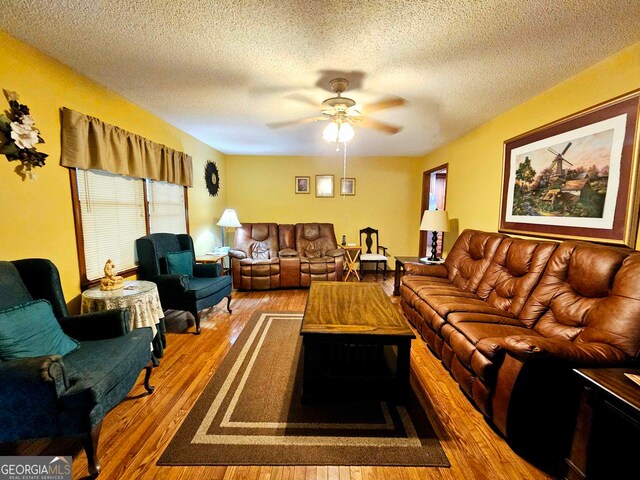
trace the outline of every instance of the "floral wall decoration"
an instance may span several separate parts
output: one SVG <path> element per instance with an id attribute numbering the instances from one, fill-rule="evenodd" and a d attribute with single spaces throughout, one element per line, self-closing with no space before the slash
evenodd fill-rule
<path id="1" fill-rule="evenodd" d="M 35 144 L 44 142 L 35 126 L 35 122 L 30 115 L 29 106 L 18 103 L 18 93 L 4 90 L 4 94 L 8 101 L 10 109 L 0 116 L 0 154 L 4 154 L 9 161 L 19 160 L 21 164 L 15 171 L 23 177 L 34 178 L 33 168 L 44 166 L 47 154 L 36 151 Z"/>

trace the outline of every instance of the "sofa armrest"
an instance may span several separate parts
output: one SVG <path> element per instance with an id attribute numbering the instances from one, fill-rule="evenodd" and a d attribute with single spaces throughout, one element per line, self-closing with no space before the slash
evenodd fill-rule
<path id="1" fill-rule="evenodd" d="M 58 433 L 58 399 L 69 386 L 62 358 L 58 355 L 45 356 L 17 359 L 6 361 L 0 361 L 0 389 L 3 401 L 0 410 L 0 442 L 7 442 L 31 438 L 53 436 Z"/>
<path id="2" fill-rule="evenodd" d="M 164 308 L 170 308 L 164 305 L 171 305 L 174 303 L 179 302 L 183 298 L 189 287 L 189 276 L 182 274 L 164 274 L 156 277 L 154 280 L 157 285 L 159 294 L 160 300 Z"/>
<path id="3" fill-rule="evenodd" d="M 193 269 L 194 277 L 200 277 L 211 278 L 221 276 L 222 266 L 220 263 L 206 264 L 201 264 L 195 263 Z"/>
<path id="4" fill-rule="evenodd" d="M 595 342 L 585 343 L 577 343 L 559 338 L 550 338 L 535 336 L 516 335 L 505 338 L 503 347 L 511 354 L 522 361 L 550 358 L 556 358 L 576 364 L 604 366 L 611 365 L 620 365 L 629 361 L 629 357 L 622 351 L 608 344 Z"/>
<path id="5" fill-rule="evenodd" d="M 235 258 L 242 259 L 247 258 L 247 253 L 241 250 L 231 249 L 228 253 L 230 257 Z"/>
<path id="6" fill-rule="evenodd" d="M 332 249 L 327 251 L 324 256 L 337 258 L 338 257 L 343 257 L 345 253 L 345 250 L 340 248 L 336 248 L 338 249 Z"/>
<path id="7" fill-rule="evenodd" d="M 444 265 L 430 265 L 418 263 L 408 263 L 410 262 L 404 264 L 404 268 L 405 274 L 410 275 L 416 275 L 437 277 L 446 278 L 448 277 L 448 268 Z"/>
<path id="8" fill-rule="evenodd" d="M 65 333 L 74 338 L 81 341 L 86 340 L 96 340 L 113 338 L 125 335 L 129 332 L 130 326 L 130 312 L 126 309 L 112 309 L 103 311 L 71 316 L 60 319 L 59 323 Z"/>
<path id="9" fill-rule="evenodd" d="M 21 358 L 5 361 L 0 361 L 0 390 L 7 396 L 4 398 L 10 398 L 9 392 L 19 388 L 32 391 L 32 395 L 37 398 L 41 393 L 44 397 L 53 393 L 55 397 L 61 395 L 71 386 L 67 377 L 63 358 L 59 355 L 48 355 L 36 357 Z"/>
<path id="10" fill-rule="evenodd" d="M 292 258 L 299 257 L 299 255 L 297 251 L 293 249 L 288 248 L 284 248 L 286 249 L 283 249 L 278 252 L 278 256 L 281 258 Z"/>

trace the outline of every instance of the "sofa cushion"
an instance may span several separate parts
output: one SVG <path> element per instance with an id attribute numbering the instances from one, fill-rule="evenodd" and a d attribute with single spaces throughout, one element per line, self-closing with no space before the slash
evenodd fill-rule
<path id="1" fill-rule="evenodd" d="M 64 363 L 71 386 L 61 398 L 62 405 L 72 412 L 80 410 L 91 410 L 90 418 L 99 420 L 127 394 L 140 374 L 140 366 L 150 361 L 150 344 L 152 337 L 151 328 L 134 329 L 127 335 L 108 339 L 82 342 L 82 347 L 64 357 Z"/>
<path id="2" fill-rule="evenodd" d="M 231 277 L 227 275 L 222 275 L 224 276 L 209 278 L 201 278 L 195 277 L 190 279 L 189 284 L 188 294 L 197 300 L 207 297 L 228 288 L 231 283 Z"/>
<path id="3" fill-rule="evenodd" d="M 184 250 L 186 251 L 170 252 L 165 255 L 165 259 L 167 267 L 167 272 L 170 274 L 183 274 L 192 277 L 193 275 L 193 256 L 190 251 Z"/>
<path id="4" fill-rule="evenodd" d="M 13 359 L 51 355 L 59 355 L 63 356 L 78 349 L 79 343 L 64 333 L 55 317 L 50 303 L 45 300 L 36 300 L 0 311 L 0 360 L 4 361 Z"/>
<path id="5" fill-rule="evenodd" d="M 468 298 L 451 295 L 429 295 L 425 297 L 426 302 L 445 320 L 450 313 L 459 312 L 485 313 L 486 314 L 511 316 L 509 313 L 497 308 L 478 298 Z"/>

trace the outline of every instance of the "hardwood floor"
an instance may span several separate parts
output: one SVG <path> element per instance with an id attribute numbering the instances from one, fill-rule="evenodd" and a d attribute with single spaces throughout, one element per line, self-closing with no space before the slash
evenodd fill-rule
<path id="1" fill-rule="evenodd" d="M 451 464 L 451 468 L 426 468 L 335 466 L 248 467 L 242 466 L 218 467 L 158 467 L 156 462 L 252 314 L 257 310 L 288 311 L 303 312 L 308 290 L 284 290 L 264 292 L 234 292 L 232 302 L 233 314 L 228 314 L 223 303 L 202 315 L 202 334 L 195 337 L 193 322 L 187 323 L 187 314 L 173 314 L 168 317 L 167 349 L 159 367 L 154 370 L 151 383 L 156 387 L 155 394 L 147 396 L 142 384 L 143 374 L 127 399 L 108 414 L 103 423 L 98 452 L 102 463 L 101 479 L 146 479 L 169 480 L 199 479 L 216 480 L 295 480 L 470 479 L 544 479 L 549 477 L 517 456 L 490 427 L 419 337 L 413 341 L 411 356 L 412 381 L 415 389 L 421 392 L 431 420 Z M 81 478 L 88 472 L 85 454 L 75 442 L 55 442 L 39 441 L 19 444 L 13 452 L 24 455 L 45 454 L 73 454 L 73 479 Z M 382 285 L 390 296 L 394 287 L 391 275 Z M 372 275 L 367 275 L 364 281 L 376 281 Z M 398 305 L 399 297 L 392 297 L 394 304 Z"/>

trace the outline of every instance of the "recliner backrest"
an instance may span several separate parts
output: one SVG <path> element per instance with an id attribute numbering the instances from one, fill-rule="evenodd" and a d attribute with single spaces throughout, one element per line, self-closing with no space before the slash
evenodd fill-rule
<path id="1" fill-rule="evenodd" d="M 504 235 L 467 229 L 462 232 L 454 244 L 445 261 L 448 271 L 448 278 L 456 287 L 475 293 L 481 280 L 491 261 L 500 243 L 505 237 Z"/>
<path id="2" fill-rule="evenodd" d="M 305 257 L 307 252 L 320 252 L 322 256 L 328 251 L 338 248 L 333 224 L 329 223 L 299 223 L 295 225 L 296 249 L 300 256 Z"/>
<path id="3" fill-rule="evenodd" d="M 236 229 L 234 241 L 234 249 L 244 251 L 248 258 L 257 259 L 268 259 L 277 257 L 279 248 L 278 239 L 278 225 L 275 223 L 244 223 L 242 226 Z"/>
<path id="4" fill-rule="evenodd" d="M 570 241 L 565 241 L 556 250 L 550 259 L 540 282 L 525 305 L 519 317 L 521 321 L 541 335 L 548 337 L 558 337 L 577 342 L 600 342 L 619 348 L 632 357 L 638 356 L 640 345 L 640 261 L 640 255 L 632 250 Z"/>
<path id="5" fill-rule="evenodd" d="M 478 287 L 476 293 L 490 304 L 516 316 L 520 313 L 533 288 L 537 285 L 551 255 L 558 245 L 557 243 L 533 240 L 526 240 L 506 237 L 501 242 Z"/>

